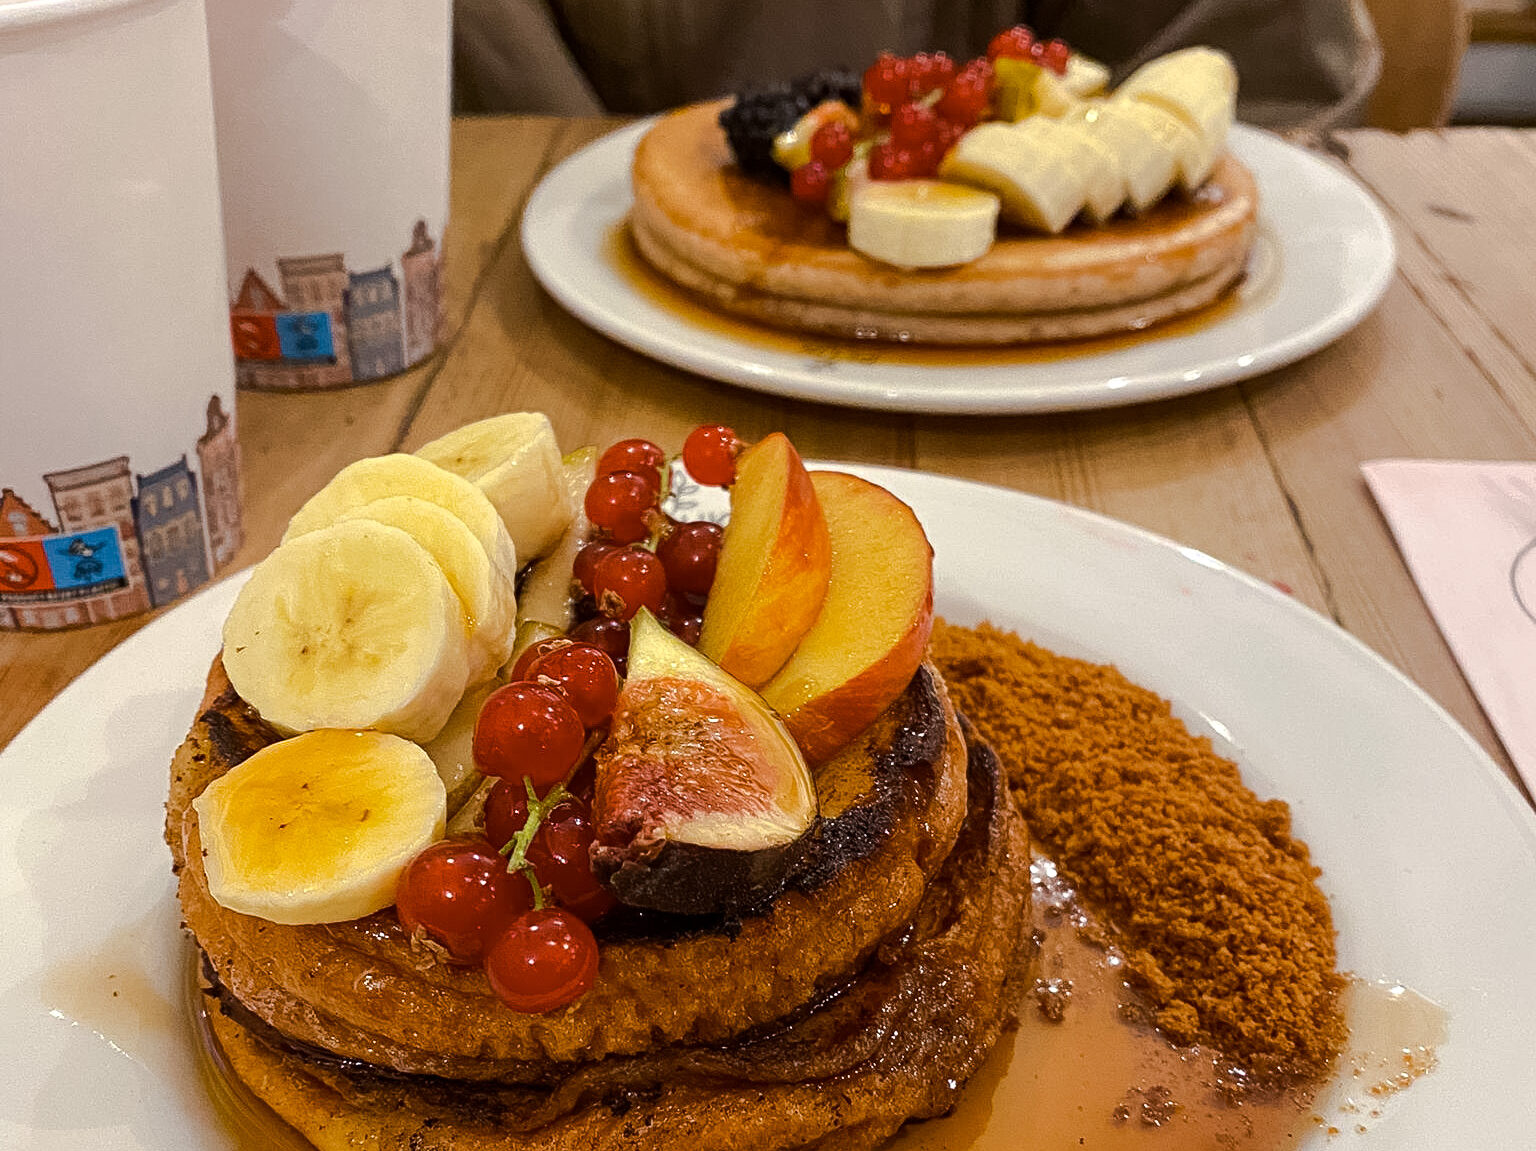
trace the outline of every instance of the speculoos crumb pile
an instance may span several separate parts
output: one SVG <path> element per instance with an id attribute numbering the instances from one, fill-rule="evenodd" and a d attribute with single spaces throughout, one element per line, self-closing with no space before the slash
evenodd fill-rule
<path id="1" fill-rule="evenodd" d="M 1113 668 L 1065 658 L 988 625 L 972 630 L 935 621 L 931 655 L 948 681 L 954 701 L 999 754 L 1035 836 L 1088 901 L 1106 913 L 1125 952 L 1130 978 L 1151 1004 L 1154 1022 L 1174 1043 L 1210 1043 L 1264 1079 L 1312 1078 L 1328 1070 L 1345 1036 L 1331 915 L 1305 845 L 1290 836 L 1290 810 L 1282 800 L 1260 800 L 1242 783 L 1236 765 L 1214 753 L 1207 739 L 1192 737 L 1164 699 L 1129 682 Z"/>

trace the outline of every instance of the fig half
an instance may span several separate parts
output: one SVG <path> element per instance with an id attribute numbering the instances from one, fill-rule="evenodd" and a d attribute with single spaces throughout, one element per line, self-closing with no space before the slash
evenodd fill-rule
<path id="1" fill-rule="evenodd" d="M 622 902 L 637 907 L 681 914 L 735 913 L 762 906 L 781 890 L 802 856 L 818 817 L 815 785 L 799 748 L 775 713 L 752 691 L 673 634 L 643 609 L 632 621 L 627 677 L 620 693 L 610 734 L 596 755 L 592 868 Z"/>

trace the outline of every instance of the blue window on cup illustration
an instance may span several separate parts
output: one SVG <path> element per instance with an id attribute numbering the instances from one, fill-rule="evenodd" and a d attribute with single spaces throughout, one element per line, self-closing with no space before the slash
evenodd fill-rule
<path id="1" fill-rule="evenodd" d="M 312 312 L 285 312 L 276 314 L 275 322 L 283 358 L 293 360 L 333 359 L 335 355 L 330 316 L 326 311 Z"/>
<path id="2" fill-rule="evenodd" d="M 75 588 L 124 580 L 125 574 L 124 563 L 117 529 L 111 526 L 72 534 L 49 537 L 42 540 L 56 588 Z"/>

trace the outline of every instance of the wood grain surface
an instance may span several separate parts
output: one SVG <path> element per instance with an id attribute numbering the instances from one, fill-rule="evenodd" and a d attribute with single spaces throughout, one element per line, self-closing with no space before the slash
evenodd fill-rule
<path id="1" fill-rule="evenodd" d="M 993 483 L 1087 507 L 1166 535 L 1274 583 L 1343 626 L 1420 684 L 1472 733 L 1513 778 L 1508 761 L 1427 611 L 1359 474 L 1360 461 L 1383 456 L 1536 459 L 1536 282 L 1528 266 L 1536 235 L 1528 191 L 1536 182 L 1536 131 L 1458 129 L 1400 135 L 1361 129 L 1332 139 L 1332 151 L 1385 203 L 1400 241 L 1400 271 L 1377 312 L 1337 344 L 1287 369 L 1204 394 L 1107 411 L 981 419 L 861 412 L 754 393 L 652 362 L 581 325 L 540 290 L 525 264 L 517 233 L 522 206 L 543 171 L 616 124 L 610 121 L 498 118 L 459 121 L 454 128 L 452 223 L 446 241 L 448 320 L 445 346 L 435 358 L 390 381 L 314 395 L 241 392 L 237 416 L 245 462 L 247 540 L 235 565 L 252 563 L 274 545 L 291 513 L 341 466 L 362 456 L 412 448 L 464 422 L 506 410 L 543 409 L 566 447 L 642 434 L 673 451 L 699 421 L 728 422 L 749 438 L 784 429 L 807 456 L 914 467 Z M 0 635 L 0 746 L 92 662 L 152 616 L 66 633 Z"/>

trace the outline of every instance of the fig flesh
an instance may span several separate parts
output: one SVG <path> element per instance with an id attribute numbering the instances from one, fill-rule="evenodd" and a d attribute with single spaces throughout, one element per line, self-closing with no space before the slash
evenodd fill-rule
<path id="1" fill-rule="evenodd" d="M 803 855 L 818 816 L 815 785 L 799 749 L 780 720 L 758 696 L 642 611 L 632 620 L 628 675 L 619 697 L 610 734 L 596 755 L 593 868 L 621 901 L 635 907 L 689 915 L 742 912 L 765 905 L 783 887 Z"/>

